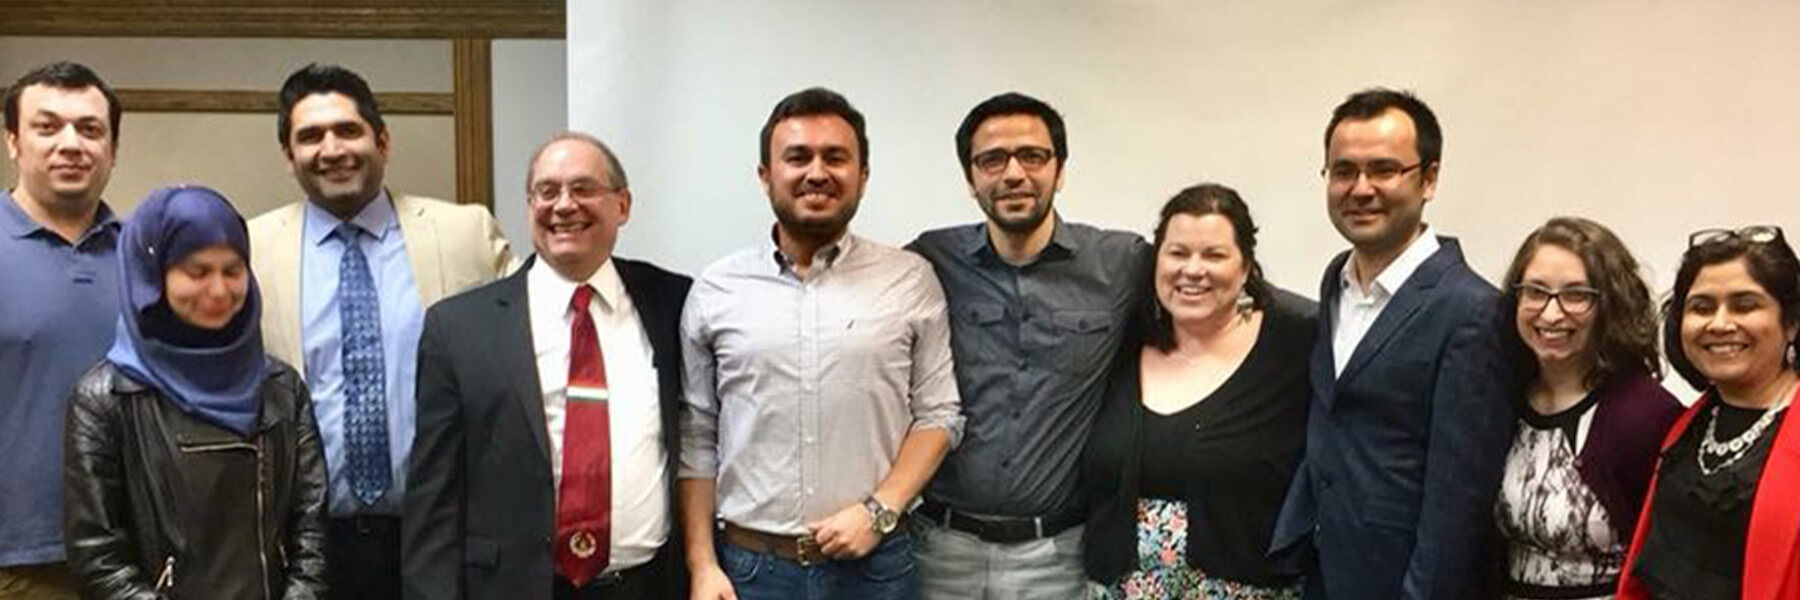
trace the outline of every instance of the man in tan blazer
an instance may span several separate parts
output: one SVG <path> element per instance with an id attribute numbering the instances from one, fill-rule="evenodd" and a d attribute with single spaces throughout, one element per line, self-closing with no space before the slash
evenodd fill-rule
<path id="1" fill-rule="evenodd" d="M 390 193 L 382 184 L 390 137 L 369 86 L 360 76 L 342 67 L 314 64 L 293 73 L 281 88 L 278 133 L 284 155 L 306 198 L 250 221 L 254 268 L 262 285 L 265 307 L 261 323 L 268 352 L 303 372 L 313 401 L 329 473 L 326 559 L 329 594 L 334 600 L 400 597 L 400 501 L 404 495 L 406 466 L 414 432 L 416 353 L 425 309 L 442 298 L 499 278 L 511 269 L 514 258 L 496 222 L 484 208 Z"/>

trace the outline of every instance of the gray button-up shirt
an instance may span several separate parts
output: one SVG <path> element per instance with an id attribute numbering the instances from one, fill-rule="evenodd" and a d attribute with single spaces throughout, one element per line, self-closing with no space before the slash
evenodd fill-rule
<path id="1" fill-rule="evenodd" d="M 1079 507 L 1078 472 L 1080 456 L 1107 385 L 1113 359 L 1127 335 L 1128 322 L 1147 294 L 1151 247 L 1136 234 L 1059 221 L 1048 245 L 1033 261 L 1020 267 L 1007 264 L 991 247 L 983 223 L 929 231 L 908 246 L 933 263 L 950 305 L 956 375 L 968 424 L 963 442 L 945 461 L 927 491 L 928 497 L 961 510 L 1001 516 L 1047 516 Z"/>
<path id="2" fill-rule="evenodd" d="M 717 514 L 733 524 L 772 533 L 802 534 L 807 524 L 863 500 L 885 479 L 908 432 L 936 427 L 947 431 L 954 446 L 963 426 L 952 368 L 944 297 L 930 266 L 916 255 L 848 235 L 818 252 L 806 279 L 801 280 L 772 243 L 734 253 L 707 267 L 695 282 L 684 310 L 682 328 L 686 369 L 686 405 L 682 418 L 681 478 L 716 479 Z"/>

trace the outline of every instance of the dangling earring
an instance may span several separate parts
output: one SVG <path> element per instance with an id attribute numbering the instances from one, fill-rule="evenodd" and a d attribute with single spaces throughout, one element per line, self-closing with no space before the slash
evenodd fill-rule
<path id="1" fill-rule="evenodd" d="M 1235 301 L 1235 307 L 1240 316 L 1247 318 L 1254 305 L 1254 299 L 1240 288 L 1239 294 Z"/>

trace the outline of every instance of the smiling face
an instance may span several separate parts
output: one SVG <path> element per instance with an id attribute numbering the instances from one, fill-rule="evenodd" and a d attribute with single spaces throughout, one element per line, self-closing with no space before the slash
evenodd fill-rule
<path id="1" fill-rule="evenodd" d="M 1009 233 L 1028 234 L 1044 225 L 1051 211 L 1054 195 L 1062 186 L 1061 163 L 1056 159 L 1051 133 L 1042 118 L 1027 113 L 993 117 L 982 122 L 971 138 L 968 174 L 971 191 L 990 223 Z M 1032 165 L 1041 156 L 1048 156 L 1048 161 Z M 999 156 L 998 168 L 990 168 Z"/>
<path id="2" fill-rule="evenodd" d="M 1521 290 L 1515 320 L 1520 338 L 1538 359 L 1540 365 L 1571 364 L 1586 365 L 1593 361 L 1594 351 L 1593 331 L 1600 309 L 1587 271 L 1580 257 L 1563 246 L 1544 244 L 1537 247 L 1519 282 L 1523 286 L 1531 286 L 1531 290 Z M 1546 291 L 1560 294 L 1554 299 L 1545 299 L 1541 305 L 1533 302 L 1530 297 L 1541 295 Z"/>
<path id="3" fill-rule="evenodd" d="M 343 94 L 332 92 L 307 96 L 295 104 L 291 111 L 291 127 L 286 155 L 289 169 L 310 200 L 342 218 L 352 216 L 380 193 L 389 148 L 387 131 L 377 132 L 359 114 L 354 100 Z"/>
<path id="4" fill-rule="evenodd" d="M 1328 212 L 1334 227 L 1363 255 L 1380 256 L 1398 253 L 1421 232 L 1423 207 L 1434 196 L 1437 173 L 1437 165 L 1421 165 L 1416 143 L 1416 131 L 1412 120 L 1403 110 L 1392 108 L 1371 119 L 1340 121 L 1332 132 L 1327 149 L 1326 168 L 1328 172 L 1352 172 L 1349 178 L 1328 177 Z M 1376 177 L 1369 173 L 1385 173 L 1389 177 Z M 1402 172 L 1393 171 L 1413 167 Z"/>
<path id="5" fill-rule="evenodd" d="M 1796 334 L 1796 325 L 1785 324 L 1780 305 L 1751 275 L 1743 258 L 1728 261 L 1699 269 L 1683 305 L 1680 332 L 1682 352 L 1695 368 L 1714 384 L 1726 389 L 1752 390 L 1759 389 L 1782 374 L 1786 348 Z"/>
<path id="6" fill-rule="evenodd" d="M 829 239 L 841 234 L 855 215 L 869 172 L 861 163 L 855 132 L 849 122 L 839 116 L 827 114 L 787 118 L 777 123 L 770 133 L 770 164 L 758 166 L 758 176 L 775 212 L 780 227 L 791 235 Z"/>
<path id="7" fill-rule="evenodd" d="M 215 245 L 196 251 L 169 267 L 165 273 L 164 288 L 165 301 L 177 318 L 187 325 L 206 330 L 215 331 L 225 328 L 244 306 L 248 287 L 249 271 L 242 257 L 229 245 Z"/>
<path id="8" fill-rule="evenodd" d="M 1154 280 L 1156 298 L 1176 324 L 1202 322 L 1234 313 L 1247 276 L 1247 266 L 1235 240 L 1235 230 L 1230 220 L 1219 214 L 1194 215 L 1182 213 L 1169 217 L 1162 245 L 1158 248 Z"/>
<path id="9" fill-rule="evenodd" d="M 96 206 L 109 179 L 116 154 L 109 119 L 109 106 L 103 93 L 95 87 L 68 89 L 39 84 L 25 87 L 18 97 L 19 131 L 6 133 L 8 156 L 17 163 L 18 196 L 46 206 L 42 208 L 59 212 L 86 211 Z"/>
<path id="10" fill-rule="evenodd" d="M 615 245 L 619 228 L 629 220 L 631 201 L 630 190 L 616 188 L 601 149 L 582 139 L 563 139 L 548 145 L 534 162 L 528 192 L 532 216 L 533 244 L 540 257 L 563 277 L 573 281 L 584 281 L 608 259 Z"/>

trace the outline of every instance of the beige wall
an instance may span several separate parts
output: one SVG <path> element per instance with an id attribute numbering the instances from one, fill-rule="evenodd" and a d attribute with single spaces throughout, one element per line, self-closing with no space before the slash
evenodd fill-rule
<path id="1" fill-rule="evenodd" d="M 266 90 L 272 95 L 288 74 L 311 61 L 339 63 L 360 72 L 377 92 L 450 92 L 453 86 L 450 42 L 431 40 L 153 39 L 0 37 L 0 80 L 9 83 L 33 66 L 55 60 L 74 60 L 91 66 L 114 88 Z M 154 188 L 195 181 L 221 190 L 249 217 L 300 197 L 300 192 L 287 170 L 276 139 L 274 114 L 127 113 L 123 117 L 118 161 L 105 198 L 123 214 Z M 407 193 L 449 198 L 454 194 L 454 123 L 450 116 L 387 116 L 393 142 L 386 178 L 390 188 Z M 10 188 L 15 179 L 10 161 L 0 169 L 0 179 Z"/>

